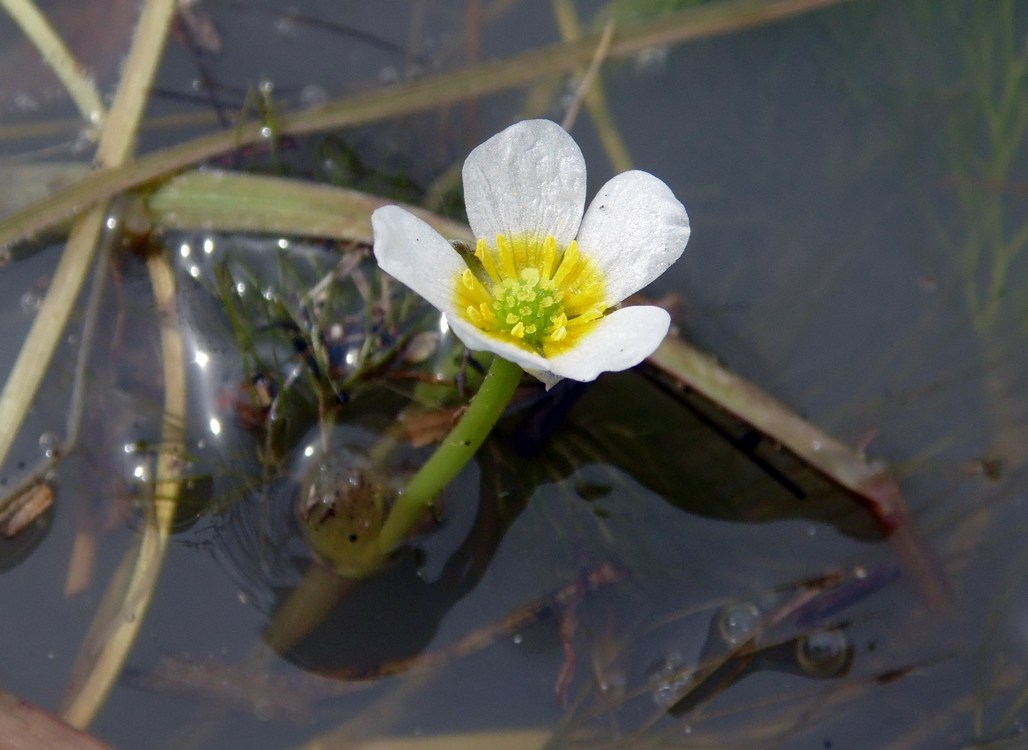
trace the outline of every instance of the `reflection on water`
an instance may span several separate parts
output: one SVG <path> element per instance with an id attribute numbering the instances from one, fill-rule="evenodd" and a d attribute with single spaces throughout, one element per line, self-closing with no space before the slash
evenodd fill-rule
<path id="1" fill-rule="evenodd" d="M 371 581 L 339 586 L 307 544 L 296 508 L 315 486 L 317 518 L 342 517 L 345 538 L 375 520 L 385 499 L 375 489 L 402 483 L 454 416 L 461 388 L 481 376 L 416 304 L 387 296 L 364 255 L 336 271 L 337 249 L 293 240 L 200 234 L 160 236 L 180 268 L 190 382 L 189 501 L 126 681 L 116 687 L 93 731 L 118 747 L 300 747 L 312 738 L 410 737 L 509 727 L 541 728 L 553 747 L 715 746 L 936 748 L 1019 741 L 1027 719 L 1024 463 L 1028 456 L 1025 348 L 1025 134 L 1028 128 L 1026 9 L 1014 2 L 856 2 L 759 29 L 668 47 L 603 68 L 608 116 L 636 166 L 660 173 L 689 208 L 696 230 L 686 258 L 655 292 L 679 295 L 679 327 L 693 340 L 836 436 L 896 465 L 906 500 L 956 592 L 949 610 L 928 610 L 871 516 L 853 499 L 772 446 L 740 451 L 736 421 L 639 373 L 610 376 L 587 388 L 523 389 L 516 408 L 393 566 Z M 136 538 L 161 428 L 158 325 L 139 261 L 120 258 L 111 275 L 87 373 L 83 441 L 57 468 L 54 508 L 14 539 L 0 541 L 0 592 L 0 628 L 6 635 L 5 688 L 49 709 L 58 704 L 72 659 L 121 554 Z M 559 39 L 550 5 L 533 3 L 346 4 L 309 0 L 285 17 L 276 4 L 202 4 L 224 43 L 220 54 L 172 45 L 153 113 L 231 110 L 249 82 L 270 81 L 276 103 L 308 103 Z M 276 143 L 275 154 L 244 154 L 240 164 L 446 205 L 454 187 L 445 170 L 472 145 L 518 116 L 562 115 L 564 82 L 368 128 Z M 62 444 L 77 339 L 62 350 L 0 482 L 2 489 Z M 8 368 L 56 254 L 20 252 L 3 272 L 0 361 Z M 573 132 L 593 165 L 612 151 L 603 117 L 587 106 Z M 665 4 L 617 1 L 614 14 L 626 25 Z M 578 2 L 582 23 L 603 23 L 606 3 Z M 66 589 L 69 556 L 86 581 Z M 327 462 L 330 486 L 309 477 Z M 311 617 L 301 628 L 287 622 L 296 611 Z M 316 592 L 298 609 L 294 592 Z"/>

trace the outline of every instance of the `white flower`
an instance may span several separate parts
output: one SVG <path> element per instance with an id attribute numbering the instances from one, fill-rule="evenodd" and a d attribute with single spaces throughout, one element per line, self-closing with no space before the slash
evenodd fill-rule
<path id="1" fill-rule="evenodd" d="M 453 332 L 472 350 L 490 351 L 518 365 L 550 386 L 563 378 L 590 382 L 602 372 L 628 369 L 652 353 L 667 333 L 671 319 L 663 309 L 650 306 L 617 307 L 621 301 L 654 280 L 681 255 L 691 232 L 686 210 L 662 181 L 640 170 L 623 173 L 606 182 L 585 213 L 586 169 L 580 148 L 560 126 L 544 119 L 515 123 L 472 151 L 464 164 L 463 179 L 468 220 L 477 242 L 473 257 L 462 254 L 426 223 L 395 205 L 373 212 L 374 252 L 380 267 L 443 311 Z"/>

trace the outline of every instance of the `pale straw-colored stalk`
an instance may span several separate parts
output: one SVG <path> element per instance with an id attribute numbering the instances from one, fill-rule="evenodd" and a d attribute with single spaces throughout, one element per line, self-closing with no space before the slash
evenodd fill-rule
<path id="1" fill-rule="evenodd" d="M 87 123 L 95 127 L 102 126 L 106 114 L 106 110 L 93 79 L 75 58 L 51 25 L 32 0 L 0 0 L 4 8 L 38 50 L 46 63 L 59 79 Z"/>
<path id="2" fill-rule="evenodd" d="M 94 654 L 89 646 L 89 667 L 79 672 L 85 676 L 71 691 L 63 711 L 65 721 L 81 729 L 92 720 L 117 677 L 147 607 L 166 544 L 177 485 L 177 462 L 184 409 L 184 381 L 174 375 L 175 368 L 182 368 L 181 343 L 177 354 L 170 324 L 165 326 L 163 335 L 166 397 L 165 432 L 158 462 L 156 494 L 160 499 L 155 505 L 156 523 L 146 525 L 140 545 L 138 561 L 132 568 L 123 597 L 121 611 Z M 106 203 L 101 201 L 80 216 L 74 225 L 51 284 L 0 398 L 0 464 L 6 457 L 62 335 L 86 275 L 92 267 L 101 231 L 106 221 Z M 99 170 L 123 165 L 132 153 L 138 128 L 176 6 L 176 0 L 147 0 L 143 8 L 115 99 L 101 134 L 96 159 Z M 160 267 L 160 261 L 149 264 L 159 305 L 173 310 L 174 286 L 169 269 Z"/>
<path id="3" fill-rule="evenodd" d="M 513 88 L 588 64 L 595 54 L 601 35 L 593 34 L 572 43 L 562 43 L 462 69 L 383 88 L 277 117 L 276 135 L 300 135 L 365 124 L 424 111 Z M 266 138 L 266 124 L 255 121 L 230 131 L 217 132 L 143 156 L 124 167 L 97 173 L 0 221 L 0 248 L 55 225 L 88 206 L 122 192 L 168 176 L 210 158 Z M 840 4 L 853 0 L 733 0 L 694 7 L 653 21 L 619 29 L 611 43 L 608 58 L 621 59 L 646 49 L 738 32 Z"/>

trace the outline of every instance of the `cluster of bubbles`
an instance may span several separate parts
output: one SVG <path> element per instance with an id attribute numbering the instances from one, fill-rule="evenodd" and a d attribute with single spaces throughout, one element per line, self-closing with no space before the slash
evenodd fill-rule
<path id="1" fill-rule="evenodd" d="M 736 657 L 746 659 L 745 663 L 740 663 L 738 678 L 752 670 L 767 669 L 791 672 L 815 679 L 838 677 L 848 671 L 853 655 L 853 649 L 843 629 L 836 627 L 814 630 L 789 637 L 779 636 L 771 640 L 776 642 L 765 645 L 760 640 L 768 623 L 768 614 L 753 602 L 739 601 L 724 605 L 714 615 L 700 661 L 710 666 L 729 662 Z M 661 708 L 671 710 L 702 682 L 705 669 L 686 660 L 679 650 L 671 650 L 646 672 L 647 689 L 655 704 Z"/>

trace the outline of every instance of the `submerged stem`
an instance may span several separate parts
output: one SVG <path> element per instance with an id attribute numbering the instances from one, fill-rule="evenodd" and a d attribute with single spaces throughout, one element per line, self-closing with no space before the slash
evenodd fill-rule
<path id="1" fill-rule="evenodd" d="M 435 496 L 454 478 L 473 456 L 486 438 L 510 401 L 522 375 L 521 367 L 496 356 L 478 392 L 472 400 L 457 425 L 410 481 L 391 509 L 379 537 L 378 549 L 384 557 L 401 543 L 425 512 L 431 508 Z"/>

